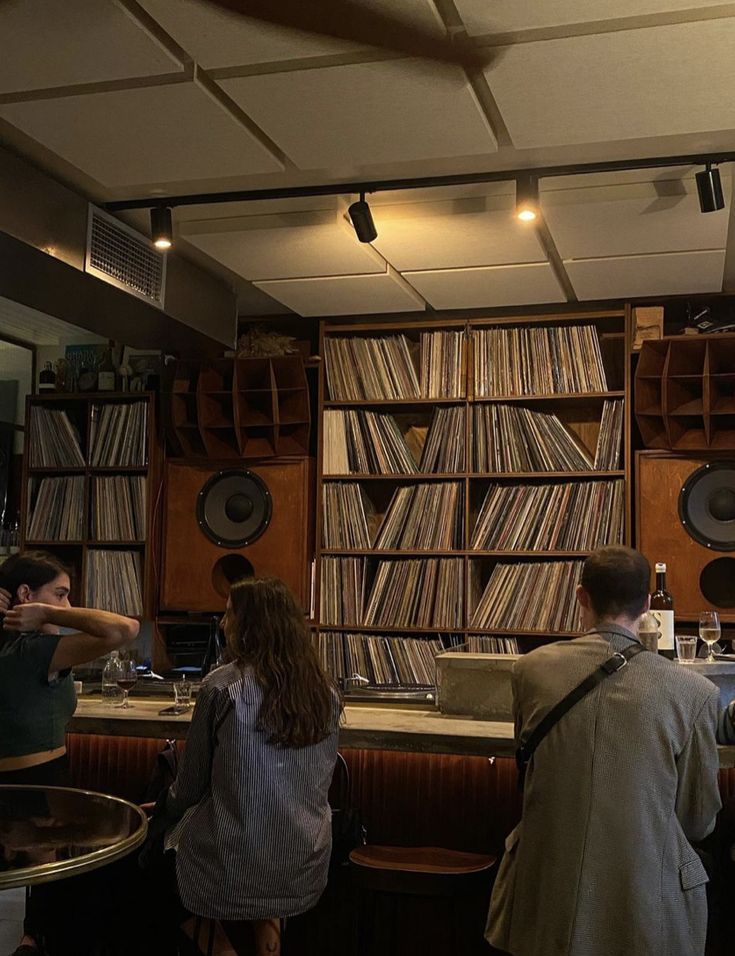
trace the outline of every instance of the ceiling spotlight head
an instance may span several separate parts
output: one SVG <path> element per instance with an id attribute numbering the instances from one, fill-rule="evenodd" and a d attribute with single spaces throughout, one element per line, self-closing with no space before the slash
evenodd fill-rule
<path id="1" fill-rule="evenodd" d="M 515 212 L 516 218 L 522 222 L 534 222 L 539 216 L 539 203 L 538 186 L 536 178 L 527 174 L 519 174 L 516 178 L 516 203 Z"/>
<path id="2" fill-rule="evenodd" d="M 170 249 L 173 244 L 172 213 L 170 207 L 154 207 L 150 209 L 151 225 L 151 235 L 154 246 L 159 250 L 164 251 Z"/>
<path id="3" fill-rule="evenodd" d="M 697 186 L 700 210 L 703 214 L 723 209 L 725 205 L 719 170 L 708 163 L 704 171 L 700 171 L 695 177 Z"/>
<path id="4" fill-rule="evenodd" d="M 377 230 L 374 223 L 369 205 L 365 200 L 365 193 L 360 193 L 360 200 L 351 204 L 348 209 L 348 213 L 359 242 L 366 243 L 371 242 L 377 238 Z"/>

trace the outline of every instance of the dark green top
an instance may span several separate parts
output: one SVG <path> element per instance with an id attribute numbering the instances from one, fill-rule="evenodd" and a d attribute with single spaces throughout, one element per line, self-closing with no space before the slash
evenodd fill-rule
<path id="1" fill-rule="evenodd" d="M 50 663 L 61 636 L 36 632 L 20 634 L 3 630 L 0 636 L 0 758 L 25 755 L 58 748 L 64 745 L 67 725 L 76 708 L 76 697 L 70 670 L 63 671 L 49 679 Z"/>

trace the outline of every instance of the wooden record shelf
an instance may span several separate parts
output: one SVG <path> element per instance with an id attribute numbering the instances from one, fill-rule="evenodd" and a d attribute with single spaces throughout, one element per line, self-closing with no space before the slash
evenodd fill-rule
<path id="1" fill-rule="evenodd" d="M 309 456 L 310 414 L 309 392 L 302 358 L 299 354 L 264 358 L 226 359 L 203 362 L 177 362 L 170 390 L 166 392 L 167 431 L 185 458 L 231 459 Z"/>
<path id="2" fill-rule="evenodd" d="M 643 443 L 647 448 L 683 451 L 735 451 L 735 334 L 718 334 L 707 336 L 684 335 L 644 342 L 639 356 L 634 385 L 634 411 Z"/>

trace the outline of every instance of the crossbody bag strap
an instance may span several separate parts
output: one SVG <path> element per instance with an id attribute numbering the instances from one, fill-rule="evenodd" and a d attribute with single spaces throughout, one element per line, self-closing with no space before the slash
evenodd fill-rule
<path id="1" fill-rule="evenodd" d="M 637 642 L 621 652 L 616 652 L 580 683 L 545 715 L 533 730 L 526 741 L 516 749 L 516 761 L 519 772 L 519 786 L 523 786 L 526 768 L 537 747 L 554 726 L 570 709 L 605 679 L 623 668 L 634 656 L 647 649 Z"/>

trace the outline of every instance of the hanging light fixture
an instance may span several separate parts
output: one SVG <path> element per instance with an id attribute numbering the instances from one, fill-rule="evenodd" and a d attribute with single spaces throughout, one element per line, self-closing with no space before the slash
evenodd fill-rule
<path id="1" fill-rule="evenodd" d="M 515 214 L 517 219 L 523 222 L 533 222 L 538 218 L 539 210 L 539 201 L 538 184 L 536 178 L 528 174 L 517 174 L 516 179 L 516 201 Z"/>
<path id="2" fill-rule="evenodd" d="M 173 244 L 172 212 L 170 207 L 152 207 L 150 211 L 151 225 L 151 235 L 154 246 L 161 251 L 169 250 Z"/>
<path id="3" fill-rule="evenodd" d="M 369 205 L 365 200 L 365 193 L 361 191 L 359 201 L 352 203 L 347 210 L 357 237 L 360 242 L 365 243 L 371 242 L 377 238 L 377 232 Z"/>
<path id="4" fill-rule="evenodd" d="M 717 168 L 712 168 L 712 164 L 707 163 L 704 171 L 700 171 L 695 176 L 701 213 L 707 213 L 723 209 L 725 205 L 721 182 L 720 173 Z"/>

